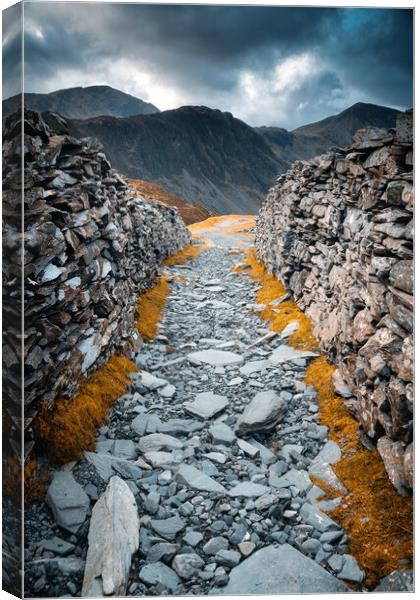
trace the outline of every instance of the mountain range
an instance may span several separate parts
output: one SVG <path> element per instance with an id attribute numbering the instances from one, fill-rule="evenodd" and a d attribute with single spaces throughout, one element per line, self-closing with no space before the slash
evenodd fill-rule
<path id="1" fill-rule="evenodd" d="M 153 105 L 107 86 L 95 86 L 88 88 L 73 88 L 46 94 L 25 94 L 25 106 L 36 110 L 58 112 L 70 119 L 70 128 L 74 135 L 95 137 L 103 144 L 104 150 L 114 167 L 129 177 L 148 181 L 159 185 L 169 192 L 191 203 L 198 204 L 215 213 L 256 213 L 269 188 L 280 174 L 286 171 L 293 161 L 308 159 L 333 147 L 342 147 L 349 144 L 355 132 L 362 127 L 394 127 L 399 110 L 371 104 L 358 103 L 338 114 L 290 131 L 277 127 L 252 127 L 228 113 L 202 106 L 187 106 L 161 112 Z M 3 101 L 3 114 L 8 115 L 17 108 L 19 96 Z"/>

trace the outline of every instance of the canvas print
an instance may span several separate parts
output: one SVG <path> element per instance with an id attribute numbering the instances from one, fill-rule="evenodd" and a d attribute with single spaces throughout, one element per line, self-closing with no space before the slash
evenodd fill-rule
<path id="1" fill-rule="evenodd" d="M 248 6 L 24 1 L 3 10 L 3 589 L 17 597 L 208 596 L 413 592 L 413 8 Z"/>

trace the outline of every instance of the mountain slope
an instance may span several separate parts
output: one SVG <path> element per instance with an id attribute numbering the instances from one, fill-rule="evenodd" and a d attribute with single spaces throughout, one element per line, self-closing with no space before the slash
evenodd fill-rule
<path id="1" fill-rule="evenodd" d="M 296 160 L 309 159 L 328 150 L 332 147 L 343 147 L 351 143 L 353 135 L 358 129 L 368 127 L 379 127 L 390 128 L 395 127 L 396 118 L 400 111 L 391 108 L 365 103 L 358 103 L 339 113 L 317 122 L 302 126 L 290 132 L 282 128 L 270 127 L 261 127 L 256 129 L 267 141 L 279 160 L 286 161 L 289 165 Z"/>
<path id="2" fill-rule="evenodd" d="M 25 106 L 36 111 L 45 111 L 56 112 L 68 118 L 88 118 L 103 115 L 108 115 L 118 117 L 126 117 L 141 114 L 152 114 L 160 111 L 155 106 L 135 97 L 108 86 L 91 86 L 89 87 L 77 87 L 60 90 L 47 94 L 25 93 Z M 20 100 L 19 95 L 3 101 L 3 116 L 7 116 L 17 110 Z"/>
<path id="3" fill-rule="evenodd" d="M 128 183 L 132 187 L 134 191 L 140 194 L 146 199 L 150 201 L 158 201 L 177 208 L 186 225 L 188 225 L 205 220 L 215 215 L 200 205 L 188 203 L 178 196 L 171 194 L 159 185 L 138 179 L 128 179 Z"/>
<path id="4" fill-rule="evenodd" d="M 192 202 L 198 203 L 217 213 L 255 213 L 271 184 L 284 167 L 279 161 L 265 139 L 251 127 L 230 114 L 204 107 L 185 106 L 178 109 L 154 114 L 119 119 L 108 117 L 71 121 L 76 135 L 94 136 L 102 142 L 106 153 L 116 168 L 132 178 L 144 179 L 161 185 L 170 192 Z"/>

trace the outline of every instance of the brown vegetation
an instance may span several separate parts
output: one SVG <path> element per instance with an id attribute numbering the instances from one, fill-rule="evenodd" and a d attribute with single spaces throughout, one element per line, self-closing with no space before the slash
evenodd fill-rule
<path id="1" fill-rule="evenodd" d="M 124 356 L 114 355 L 108 362 L 84 380 L 77 395 L 71 399 L 57 399 L 52 408 L 42 405 L 34 423 L 36 438 L 49 459 L 55 463 L 65 463 L 73 459 L 82 460 L 84 450 L 94 450 L 96 437 L 96 430 L 105 422 L 110 407 L 116 399 L 124 393 L 130 381 L 129 374 L 138 370 L 135 364 Z"/>
<path id="2" fill-rule="evenodd" d="M 143 180 L 130 178 L 128 181 L 131 187 L 149 201 L 158 201 L 170 206 L 176 207 L 185 223 L 189 225 L 206 219 L 214 214 L 201 205 L 189 203 L 177 196 L 168 192 L 162 186 Z"/>
<path id="3" fill-rule="evenodd" d="M 169 292 L 169 285 L 166 279 L 162 276 L 160 276 L 154 286 L 150 288 L 138 297 L 137 314 L 137 328 L 141 335 L 144 341 L 151 341 L 156 335 L 161 316 L 162 311 L 166 305 Z"/>

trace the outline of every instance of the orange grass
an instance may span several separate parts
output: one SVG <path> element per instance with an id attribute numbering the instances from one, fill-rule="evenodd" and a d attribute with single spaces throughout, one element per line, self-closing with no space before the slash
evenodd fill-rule
<path id="1" fill-rule="evenodd" d="M 217 230 L 221 233 L 231 234 L 245 232 L 254 227 L 255 225 L 255 215 L 223 215 L 221 216 L 217 216 L 211 217 L 203 221 L 189 225 L 189 229 L 193 234 L 200 234 L 215 230 Z"/>
<path id="2" fill-rule="evenodd" d="M 335 367 L 328 363 L 324 355 L 312 361 L 306 372 L 305 382 L 316 389 L 320 408 L 318 421 L 328 426 L 330 438 L 340 445 L 343 457 L 333 468 L 349 492 L 343 499 L 342 504 L 329 515 L 341 523 L 349 535 L 350 553 L 355 556 L 367 575 L 364 585 L 373 588 L 380 579 L 393 570 L 412 566 L 413 546 L 413 534 L 412 499 L 400 496 L 393 487 L 386 474 L 384 466 L 378 452 L 365 449 L 359 441 L 358 424 L 348 412 L 341 397 L 334 393 L 332 379 Z M 236 272 L 247 274 L 262 285 L 256 296 L 256 301 L 267 306 L 260 315 L 267 321 L 273 331 L 280 331 L 293 320 L 299 324 L 299 330 L 289 338 L 289 343 L 295 347 L 307 350 L 317 349 L 317 341 L 313 334 L 311 322 L 290 298 L 276 307 L 269 306 L 270 302 L 286 294 L 286 290 L 276 277 L 267 273 L 263 264 L 258 261 L 254 250 L 248 250 L 245 260 L 235 268 Z M 337 493 L 327 488 L 321 481 L 313 481 L 331 497 L 337 497 Z"/>
<path id="3" fill-rule="evenodd" d="M 25 463 L 23 475 L 24 479 L 24 501 L 25 505 L 29 505 L 45 496 L 46 488 L 48 481 L 48 473 L 46 469 L 39 466 L 35 458 L 28 458 Z M 19 502 L 21 497 L 21 486 L 22 476 L 21 465 L 19 461 L 16 457 L 10 457 L 3 460 L 3 493 L 8 496 Z"/>
<path id="4" fill-rule="evenodd" d="M 187 261 L 192 260 L 199 255 L 206 245 L 205 245 L 204 241 L 198 240 L 201 242 L 200 245 L 195 245 L 189 244 L 179 251 L 173 256 L 165 260 L 163 264 L 166 266 L 178 265 L 185 264 Z"/>
<path id="5" fill-rule="evenodd" d="M 316 339 L 312 332 L 312 326 L 310 318 L 305 315 L 290 298 L 277 306 L 270 305 L 271 302 L 285 295 L 287 292 L 282 283 L 273 275 L 268 273 L 264 265 L 258 261 L 254 249 L 247 250 L 246 256 L 243 262 L 233 269 L 237 272 L 245 273 L 257 281 L 261 286 L 256 296 L 257 303 L 266 305 L 264 311 L 260 314 L 263 319 L 267 321 L 271 329 L 276 332 L 280 332 L 289 324 L 293 322 L 298 323 L 298 330 L 288 338 L 288 343 L 292 346 L 304 350 L 314 350 L 318 348 L 318 344 Z"/>
<path id="6" fill-rule="evenodd" d="M 137 306 L 137 328 L 141 335 L 144 341 L 151 341 L 156 336 L 162 312 L 166 305 L 168 296 L 170 291 L 168 282 L 162 275 L 157 279 L 157 283 L 139 296 Z"/>
<path id="7" fill-rule="evenodd" d="M 359 441 L 358 432 L 358 424 L 347 411 L 341 398 L 334 393 L 331 377 L 335 369 L 333 365 L 328 364 L 325 357 L 321 356 L 313 361 L 308 367 L 305 378 L 305 382 L 316 389 L 320 408 L 319 422 L 328 426 L 330 438 L 340 445 L 342 452 L 342 459 L 334 466 L 334 470 L 349 492 L 343 499 L 343 503 L 330 514 L 332 518 L 340 522 L 348 532 L 350 543 L 350 553 L 355 556 L 367 575 L 364 585 L 372 588 L 385 576 L 395 569 L 411 568 L 413 555 L 413 507 L 412 498 L 403 497 L 398 494 L 390 482 L 378 452 L 365 449 Z M 329 497 L 335 497 L 339 494 L 327 488 L 318 480 L 316 484 L 326 491 Z"/>
<path id="8" fill-rule="evenodd" d="M 108 362 L 82 382 L 78 393 L 73 399 L 57 399 L 51 409 L 46 405 L 41 405 L 40 410 L 34 422 L 34 429 L 36 437 L 50 460 L 59 464 L 82 459 L 84 450 L 95 450 L 96 431 L 106 420 L 109 409 L 116 399 L 124 393 L 130 381 L 129 374 L 138 370 L 135 364 L 124 356 L 114 355 Z"/>

